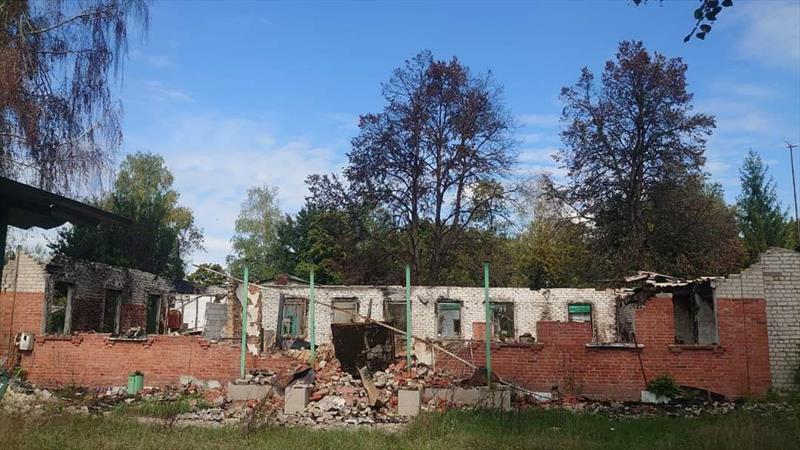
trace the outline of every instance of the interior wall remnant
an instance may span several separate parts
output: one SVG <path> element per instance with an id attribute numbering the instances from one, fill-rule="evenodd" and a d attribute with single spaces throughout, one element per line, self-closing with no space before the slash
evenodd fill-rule
<path id="1" fill-rule="evenodd" d="M 205 326 L 203 332 L 204 338 L 211 340 L 218 340 L 222 338 L 223 333 L 227 320 L 227 305 L 223 303 L 207 303 L 205 311 Z"/>
<path id="2" fill-rule="evenodd" d="M 716 312 L 714 306 L 713 293 L 708 283 L 698 283 L 686 286 L 673 292 L 673 312 L 676 344 L 695 345 L 711 345 L 718 344 Z"/>
<path id="3" fill-rule="evenodd" d="M 633 335 L 635 331 L 634 322 L 635 313 L 637 306 L 634 297 L 619 298 L 616 310 L 617 332 L 618 340 L 621 342 L 634 342 Z"/>
<path id="4" fill-rule="evenodd" d="M 513 302 L 491 302 L 492 312 L 492 335 L 495 339 L 504 340 L 513 339 L 515 336 L 515 329 L 514 314 L 515 306 Z"/>
<path id="5" fill-rule="evenodd" d="M 293 338 L 297 337 L 306 338 L 307 331 L 308 309 L 307 310 L 308 300 L 304 298 L 289 297 L 284 300 L 284 306 L 282 323 L 281 328 L 281 336 L 284 338 Z"/>
<path id="6" fill-rule="evenodd" d="M 406 317 L 406 305 L 404 301 L 403 302 L 390 300 L 384 300 L 384 321 L 388 324 L 398 329 L 405 330 L 407 322 Z"/>
<path id="7" fill-rule="evenodd" d="M 461 310 L 462 306 L 460 302 L 446 299 L 437 301 L 437 328 L 438 336 L 444 338 L 457 338 L 461 336 Z"/>
<path id="8" fill-rule="evenodd" d="M 697 338 L 695 334 L 694 319 L 694 303 L 687 292 L 673 293 L 673 313 L 674 323 L 675 343 L 680 344 L 697 344 Z"/>
<path id="9" fill-rule="evenodd" d="M 698 343 L 702 345 L 718 344 L 718 332 L 717 328 L 715 307 L 713 297 L 709 294 L 701 296 L 701 293 L 695 293 L 695 301 L 698 306 L 697 312 L 698 336 Z"/>

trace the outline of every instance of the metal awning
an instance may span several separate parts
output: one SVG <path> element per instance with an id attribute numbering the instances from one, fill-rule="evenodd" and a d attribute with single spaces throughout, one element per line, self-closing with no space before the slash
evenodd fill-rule
<path id="1" fill-rule="evenodd" d="M 80 225 L 90 225 L 102 223 L 108 223 L 124 225 L 134 223 L 129 219 L 78 201 L 5 178 L 0 176 L 0 225 L 28 229 L 35 226 L 46 229 L 54 228 L 62 225 L 67 222 Z"/>

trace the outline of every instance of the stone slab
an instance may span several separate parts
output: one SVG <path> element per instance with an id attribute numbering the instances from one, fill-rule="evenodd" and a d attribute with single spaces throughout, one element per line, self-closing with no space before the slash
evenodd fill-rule
<path id="1" fill-rule="evenodd" d="M 408 390 L 402 389 L 398 391 L 398 414 L 401 416 L 415 416 L 419 414 L 422 401 L 422 390 Z"/>
<path id="2" fill-rule="evenodd" d="M 288 389 L 284 398 L 284 414 L 295 414 L 304 412 L 309 402 L 311 387 L 304 385 L 295 385 Z"/>

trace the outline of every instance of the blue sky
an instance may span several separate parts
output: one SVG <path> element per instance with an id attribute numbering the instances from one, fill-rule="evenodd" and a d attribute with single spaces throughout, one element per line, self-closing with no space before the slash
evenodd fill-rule
<path id="1" fill-rule="evenodd" d="M 648 49 L 683 58 L 689 66 L 688 77 L 697 111 L 717 115 L 718 127 L 707 149 L 709 173 L 724 186 L 728 202 L 738 195 L 738 166 L 749 147 L 761 154 L 771 167 L 782 200 L 788 207 L 792 194 L 785 140 L 800 143 L 800 2 L 735 0 L 735 6 L 723 12 L 706 41 L 681 42 L 690 27 L 694 1 L 663 0 L 639 8 L 624 0 L 602 1 L 462 2 L 330 2 L 302 3 L 161 1 L 153 4 L 148 39 L 133 38 L 119 94 L 124 110 L 124 146 L 120 155 L 141 150 L 163 154 L 172 172 L 183 203 L 192 208 L 205 234 L 207 251 L 194 255 L 194 262 L 224 262 L 234 222 L 247 188 L 261 183 L 279 187 L 281 207 L 289 213 L 299 210 L 307 193 L 303 182 L 307 174 L 339 170 L 345 163 L 350 139 L 356 134 L 357 115 L 381 109 L 380 85 L 397 66 L 423 49 L 431 49 L 438 58 L 458 57 L 476 72 L 491 70 L 504 89 L 505 104 L 517 119 L 522 163 L 525 171 L 559 171 L 549 156 L 559 145 L 560 86 L 574 83 L 583 65 L 599 72 L 604 62 L 613 56 L 620 39 L 643 40 Z"/>

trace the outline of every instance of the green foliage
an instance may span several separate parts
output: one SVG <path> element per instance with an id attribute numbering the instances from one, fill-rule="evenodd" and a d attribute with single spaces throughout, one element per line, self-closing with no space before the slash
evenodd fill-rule
<path id="1" fill-rule="evenodd" d="M 745 250 L 738 235 L 734 209 L 725 204 L 721 187 L 717 184 L 710 184 L 699 176 L 686 179 L 683 184 L 677 185 L 667 182 L 657 185 L 653 192 L 653 203 L 646 214 L 650 223 L 648 238 L 648 258 L 645 267 L 650 270 L 688 278 L 709 275 L 724 275 L 738 271 L 742 266 L 745 254 Z"/>
<path id="2" fill-rule="evenodd" d="M 763 251 L 772 246 L 783 247 L 790 247 L 790 239 L 791 228 L 787 226 L 789 222 L 787 213 L 781 208 L 776 193 L 774 180 L 768 176 L 767 169 L 760 156 L 751 150 L 748 153 L 740 170 L 741 192 L 737 200 L 737 223 L 748 253 L 748 262 L 754 262 Z"/>
<path id="3" fill-rule="evenodd" d="M 186 278 L 197 287 L 201 289 L 204 289 L 210 286 L 227 286 L 228 278 L 222 275 L 204 269 L 207 268 L 223 274 L 225 273 L 225 269 L 220 264 L 212 263 L 203 263 L 198 265 L 199 267 Z"/>
<path id="4" fill-rule="evenodd" d="M 280 210 L 277 198 L 277 189 L 269 186 L 249 188 L 246 200 L 242 203 L 241 210 L 235 224 L 235 233 L 231 241 L 233 253 L 227 257 L 227 261 L 229 273 L 238 278 L 243 272 L 245 264 L 249 267 L 250 280 L 261 281 L 273 278 L 279 273 L 278 264 L 280 248 L 278 237 L 278 231 L 284 219 Z"/>
<path id="5" fill-rule="evenodd" d="M 401 268 L 394 261 L 393 253 L 397 251 L 399 235 L 390 228 L 386 214 L 378 210 L 356 205 L 340 208 L 326 207 L 309 203 L 301 209 L 295 217 L 287 217 L 279 229 L 281 249 L 279 259 L 281 270 L 302 278 L 307 278 L 311 269 L 315 270 L 316 280 L 322 284 L 369 284 L 384 283 L 399 275 Z"/>
<path id="6" fill-rule="evenodd" d="M 179 194 L 173 187 L 173 177 L 161 156 L 148 153 L 136 153 L 127 156 L 123 162 L 111 192 L 105 196 L 89 201 L 94 205 L 133 220 L 132 225 L 118 225 L 76 226 L 60 232 L 57 240 L 49 245 L 54 252 L 77 258 L 141 270 L 174 279 L 183 279 L 185 266 L 184 259 L 195 250 L 202 248 L 202 232 L 194 224 L 194 218 L 191 210 L 179 205 Z"/>
<path id="7" fill-rule="evenodd" d="M 658 396 L 663 397 L 672 398 L 676 396 L 680 393 L 680 388 L 673 377 L 669 374 L 661 374 L 648 382 L 647 386 L 647 390 Z"/>

